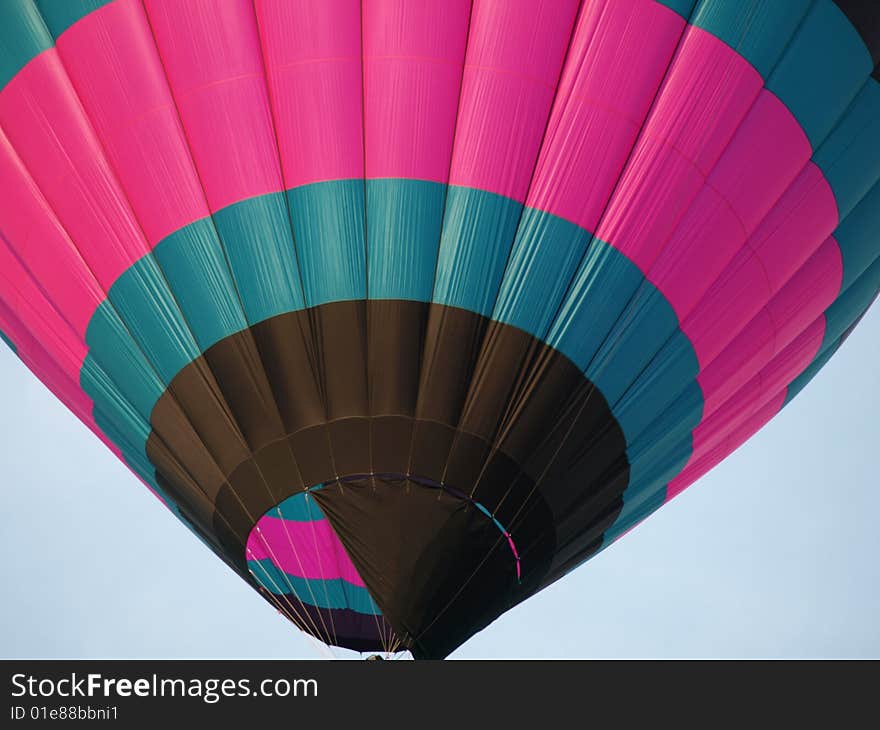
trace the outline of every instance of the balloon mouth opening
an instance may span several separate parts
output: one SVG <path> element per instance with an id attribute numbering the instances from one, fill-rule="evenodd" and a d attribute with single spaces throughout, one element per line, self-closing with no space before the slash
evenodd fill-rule
<path id="1" fill-rule="evenodd" d="M 522 572 L 520 555 L 513 537 L 510 531 L 495 516 L 486 506 L 468 494 L 444 482 L 417 475 L 392 472 L 376 472 L 372 473 L 353 474 L 340 477 L 309 488 L 308 492 L 321 489 L 334 484 L 343 484 L 372 479 L 379 479 L 391 481 L 406 481 L 423 486 L 443 491 L 475 508 L 480 512 L 494 525 L 505 540 L 513 559 L 516 572 L 517 582 L 521 581 Z"/>
<path id="2" fill-rule="evenodd" d="M 250 531 L 245 549 L 248 572 L 262 595 L 299 628 L 326 644 L 367 652 L 379 651 L 390 654 L 409 648 L 409 631 L 396 631 L 377 603 L 333 524 L 316 498 L 317 494 L 333 488 L 368 484 L 377 480 L 387 483 L 405 483 L 437 491 L 438 500 L 445 494 L 477 511 L 482 521 L 496 531 L 498 542 L 506 545 L 515 574 L 516 585 L 522 581 L 521 557 L 513 535 L 486 506 L 466 493 L 448 484 L 424 476 L 378 472 L 345 475 L 312 486 L 288 497 L 265 512 Z"/>
<path id="3" fill-rule="evenodd" d="M 250 530 L 245 550 L 248 572 L 259 591 L 278 611 L 303 631 L 324 644 L 365 652 L 393 652 L 397 643 L 395 633 L 371 595 L 331 524 L 312 495 L 329 484 L 322 483 L 296 493 L 267 510 Z"/>

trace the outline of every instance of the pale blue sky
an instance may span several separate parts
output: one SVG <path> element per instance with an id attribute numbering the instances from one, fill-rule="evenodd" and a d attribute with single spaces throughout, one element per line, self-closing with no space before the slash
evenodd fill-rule
<path id="1" fill-rule="evenodd" d="M 877 472 L 880 447 L 880 306 L 875 308 L 811 385 L 761 433 L 706 477 L 619 542 L 562 581 L 512 611 L 460 648 L 454 657 L 880 657 L 880 479 Z M 0 392 L 4 409 L 0 427 L 2 585 L 4 599 L 0 608 L 0 657 L 320 657 L 321 653 L 184 529 L 77 420 L 4 348 L 0 348 Z"/>

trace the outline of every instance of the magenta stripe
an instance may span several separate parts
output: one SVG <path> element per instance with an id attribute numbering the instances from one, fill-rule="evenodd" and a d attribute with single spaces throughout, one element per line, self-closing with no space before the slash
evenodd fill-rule
<path id="1" fill-rule="evenodd" d="M 251 560 L 268 559 L 287 574 L 305 578 L 326 580 L 340 578 L 353 585 L 364 586 L 363 582 L 329 523 L 324 519 L 308 522 L 296 522 L 266 515 L 259 520 L 249 535 L 247 546 L 247 557 Z"/>
<path id="2" fill-rule="evenodd" d="M 257 14 L 286 188 L 327 180 L 363 177 L 362 89 L 360 0 L 265 0 L 257 5 Z"/>
<path id="3" fill-rule="evenodd" d="M 256 20 L 252 0 L 225 0 L 221 2 L 191 2 L 171 3 L 146 0 L 149 20 L 194 159 L 212 211 L 253 196 L 279 191 L 283 188 Z"/>
<path id="4" fill-rule="evenodd" d="M 381 0 L 363 6 L 366 172 L 367 178 L 402 178 L 447 182 L 464 57 L 470 6 L 469 0 L 448 0 L 443 3 L 413 3 L 408 0 Z"/>
<path id="5" fill-rule="evenodd" d="M 647 273 L 733 136 L 764 84 L 760 76 L 745 59 L 715 37 L 692 26 L 687 32 L 663 85 L 657 102 L 646 123 L 608 209 L 597 229 L 597 236 L 614 246 Z"/>
<path id="6" fill-rule="evenodd" d="M 817 318 L 822 318 L 824 313 L 836 299 L 842 285 L 843 263 L 840 247 L 832 236 L 818 250 L 795 274 L 786 285 L 767 305 L 767 310 L 775 325 L 776 352 L 807 330 Z"/>
<path id="7" fill-rule="evenodd" d="M 55 306 L 56 312 L 42 296 L 32 302 L 32 306 L 47 312 L 46 316 L 59 321 L 61 312 L 77 337 L 83 339 L 91 316 L 104 297 L 104 293 L 97 285 L 77 250 L 69 239 L 7 141 L 0 131 L 0 187 L 3 191 L 0 201 L 3 270 L 2 275 L 6 282 L 2 288 L 5 295 L 15 292 L 38 290 L 36 281 Z M 23 303 L 13 300 L 9 305 L 18 312 Z"/>
<path id="8" fill-rule="evenodd" d="M 760 375 L 765 393 L 773 393 L 786 389 L 791 382 L 813 361 L 822 345 L 826 332 L 826 316 L 822 314 L 791 342 L 769 363 L 762 370 Z"/>
<path id="9" fill-rule="evenodd" d="M 476 0 L 471 15 L 468 50 L 462 85 L 450 180 L 451 184 L 481 189 L 521 201 L 525 200 L 573 25 L 578 4 L 575 0 L 510 0 L 503 2 Z"/>
<path id="10" fill-rule="evenodd" d="M 22 267 L 19 260 L 4 241 L 0 238 L 0 289 L 5 293 L 1 304 L 10 310 L 8 319 L 17 321 L 18 326 L 5 331 L 17 342 L 27 342 L 19 330 L 23 330 L 44 348 L 66 378 L 78 383 L 80 370 L 86 354 L 86 347 L 80 338 L 62 318 L 36 285 L 33 279 Z"/>
<path id="11" fill-rule="evenodd" d="M 584 168 L 570 163 L 572 139 L 584 138 L 584 148 L 596 148 L 583 133 L 591 130 L 589 115 L 570 128 L 571 134 L 553 134 L 556 128 L 570 123 L 569 117 L 577 117 L 577 107 L 563 103 L 568 98 L 589 100 L 582 106 L 589 111 L 621 107 L 622 118 L 641 119 L 663 62 L 652 54 L 669 55 L 681 22 L 677 15 L 660 6 L 639 0 L 606 4 L 592 3 L 582 13 L 572 45 L 572 57 L 559 88 L 559 98 L 542 155 L 545 166 L 539 169 L 534 192 L 536 208 L 577 220 L 575 206 L 564 204 L 565 191 L 560 187 L 560 200 L 547 199 L 548 186 L 541 180 L 564 160 L 569 160 L 570 179 L 583 189 L 583 181 L 578 179 L 577 171 Z M 649 138 L 661 138 L 683 156 L 693 155 L 695 166 L 716 156 L 752 90 L 754 79 L 739 56 L 718 39 L 696 28 L 690 28 L 666 84 L 660 104 L 652 115 L 640 145 L 650 145 Z M 169 54 L 167 66 L 172 83 L 184 96 L 182 106 L 189 106 L 186 97 L 235 74 L 246 75 L 260 71 L 255 52 L 259 45 L 253 35 L 239 34 L 237 44 L 219 60 L 207 52 L 209 40 L 238 23 L 248 28 L 247 4 L 224 3 L 222 12 L 209 14 L 196 4 L 173 5 L 158 11 L 153 3 L 148 6 L 155 12 L 156 37 L 162 51 Z M 747 199 L 736 207 L 737 215 L 748 223 L 760 217 L 756 203 L 769 198 L 756 182 L 773 178 L 777 166 L 789 167 L 802 157 L 804 136 L 780 102 L 765 90 L 732 142 L 729 150 L 712 177 L 713 187 L 723 191 L 728 200 Z M 267 63 L 280 73 L 286 68 L 342 58 L 347 54 L 359 55 L 359 14 L 355 12 L 357 3 L 346 0 L 323 3 L 300 1 L 292 3 L 267 2 L 260 5 L 261 27 L 267 47 Z M 492 68 L 511 75 L 523 74 L 532 69 L 529 79 L 550 83 L 557 70 L 553 48 L 531 59 L 527 52 L 537 28 L 512 6 L 500 9 L 478 3 L 472 23 L 472 44 L 477 50 L 468 66 Z M 137 5 L 124 0 L 87 16 L 64 36 L 60 45 L 67 64 L 74 52 L 87 51 L 92 37 L 103 32 L 121 33 L 129 45 L 150 41 L 143 35 L 150 29 Z M 262 163 L 271 166 L 271 155 L 260 143 L 253 181 L 238 180 L 239 170 L 231 165 L 232 175 L 208 175 L 222 189 L 221 176 L 233 187 L 241 182 L 242 190 L 218 190 L 210 197 L 232 203 L 247 196 L 245 190 L 251 182 L 254 189 L 276 189 L 278 181 Z M 439 53 L 446 32 L 452 33 L 461 16 L 450 12 L 441 14 L 448 26 L 439 25 L 436 34 L 413 32 L 413 37 L 402 37 L 392 51 L 408 53 L 423 49 Z M 149 69 L 126 78 L 126 84 L 133 85 L 138 97 L 147 97 L 153 106 L 169 105 L 170 97 L 157 75 L 159 57 L 154 53 L 155 62 L 144 64 Z M 104 88 L 111 74 L 103 74 L 97 81 L 87 80 L 85 97 L 105 101 L 104 105 L 86 104 L 101 121 L 115 108 L 109 100 L 120 95 L 120 88 Z M 683 308 L 679 301 L 684 291 L 693 297 L 693 278 L 690 286 L 668 281 L 661 275 L 655 282 L 680 313 Z M 237 132 L 237 142 L 251 138 L 238 124 L 258 124 L 243 107 L 263 109 L 259 104 L 246 104 L 247 90 L 240 102 L 231 106 L 233 114 L 246 114 L 227 130 Z M 558 4 L 541 22 L 553 27 L 556 36 L 564 36 L 564 25 L 571 11 Z M 624 250 L 628 245 L 638 250 L 662 245 L 664 236 L 648 236 L 654 243 L 628 242 L 625 230 L 620 241 L 610 236 L 610 243 Z M 438 160 L 399 162 L 430 179 L 441 166 Z M 717 87 L 725 91 L 710 105 L 692 103 L 699 90 Z M 367 27 L 369 43 L 391 43 L 392 33 L 385 27 L 372 31 Z M 503 43 L 482 43 L 499 24 L 511 31 Z M 626 186 L 616 198 L 616 206 L 623 210 L 632 204 Z M 326 135 L 328 119 L 320 119 L 321 105 L 310 114 Z M 198 211 L 180 221 L 181 225 L 194 221 L 204 212 L 195 201 L 190 201 Z M 303 20 L 307 20 L 318 32 L 303 39 Z M 376 147 L 377 158 L 386 158 L 385 152 L 407 146 Z M 613 30 L 620 29 L 620 38 L 610 49 L 604 39 L 617 36 Z M 634 54 L 633 63 L 620 64 L 620 53 Z M 629 218 L 645 219 L 644 208 L 636 203 L 639 214 L 629 213 Z M 614 228 L 616 217 L 612 209 L 604 227 Z M 623 89 L 637 88 L 638 93 L 614 98 Z M 756 155 L 740 155 L 736 140 L 741 140 L 742 151 L 757 150 Z M 460 42 L 447 44 L 453 57 L 460 49 Z M 192 40 L 190 47 L 179 42 L 185 31 Z M 468 146 L 466 128 L 460 130 L 463 149 Z M 120 63 L 131 63 L 131 53 L 119 55 Z M 664 256 L 672 257 L 678 249 L 667 246 Z M 685 179 L 692 176 L 685 164 L 680 171 Z M 281 42 L 288 31 L 297 42 Z M 94 235 L 85 235 L 74 240 L 100 240 Z M 205 167 L 212 167 L 208 152 L 197 157 L 206 158 Z M 318 148 L 303 141 L 297 148 Z M 607 195 L 603 194 L 597 200 L 596 211 Z M 628 171 L 631 179 L 640 178 L 633 169 Z M 236 145 L 214 145 L 219 151 Z M 71 75 L 79 81 L 75 62 Z M 661 164 L 677 167 L 673 159 Z M 666 266 L 664 271 L 677 270 L 675 266 Z M 601 22 L 600 38 L 594 38 Z M 691 215 L 700 215 L 700 206 L 695 206 L 696 212 Z M 376 175 L 384 175 L 380 164 Z M 637 159 L 630 167 L 640 168 Z M 143 251 L 135 244 L 133 253 Z M 751 171 L 748 181 L 740 180 Z M 637 151 L 633 158 L 645 157 Z M 718 259 L 730 258 L 725 252 Z M 203 55 L 212 61 L 204 64 Z M 645 182 L 636 187 L 651 187 Z M 591 179 L 590 191 L 596 189 Z M 218 89 L 230 85 L 219 83 Z M 201 139 L 212 135 L 196 135 Z M 667 187 L 672 184 L 666 175 Z M 113 278 L 101 277 L 102 282 Z M 486 135 L 494 139 L 500 135 Z"/>
<path id="12" fill-rule="evenodd" d="M 510 533 L 505 533 L 505 536 L 508 542 L 510 549 L 513 554 L 515 559 L 517 579 L 519 580 L 521 577 L 521 564 L 520 557 L 514 542 Z"/>
<path id="13" fill-rule="evenodd" d="M 811 151 L 806 137 L 792 114 L 773 94 L 763 89 L 751 109 L 648 273 L 649 280 L 663 292 L 681 320 L 685 320 L 714 281 L 734 257 L 808 161 Z"/>

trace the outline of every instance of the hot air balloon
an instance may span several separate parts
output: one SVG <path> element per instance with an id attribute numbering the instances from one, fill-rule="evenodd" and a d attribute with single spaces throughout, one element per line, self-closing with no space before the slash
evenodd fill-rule
<path id="1" fill-rule="evenodd" d="M 300 629 L 331 645 L 373 652 L 406 649 L 419 658 L 443 657 L 493 620 L 605 548 L 717 464 L 777 414 L 827 362 L 874 299 L 880 282 L 880 7 L 868 0 L 5 0 L 0 6 L 0 328 L 20 359 L 121 459 L 191 531 Z"/>

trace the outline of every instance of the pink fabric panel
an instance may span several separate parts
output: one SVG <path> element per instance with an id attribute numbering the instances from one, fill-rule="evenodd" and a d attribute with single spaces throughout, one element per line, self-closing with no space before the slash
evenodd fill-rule
<path id="1" fill-rule="evenodd" d="M 842 263 L 839 249 L 833 239 L 829 239 L 757 315 L 697 377 L 705 398 L 704 415 L 710 413 L 815 321 L 835 299 L 839 291 L 842 275 Z"/>
<path id="2" fill-rule="evenodd" d="M 823 244 L 767 305 L 767 310 L 775 323 L 776 331 L 776 348 L 777 352 L 807 327 L 833 303 L 839 293 L 842 281 L 843 267 L 840 249 L 834 238 L 828 238 Z"/>
<path id="3" fill-rule="evenodd" d="M 255 5 L 267 73 L 285 184 L 289 188 L 319 181 L 363 177 L 362 89 L 360 0 L 258 0 Z"/>
<path id="4" fill-rule="evenodd" d="M 572 0 L 510 0 L 503 2 L 476 0 L 472 9 L 467 57 L 463 77 L 450 180 L 450 184 L 473 187 L 522 201 L 526 197 L 575 19 L 578 3 Z"/>
<path id="5" fill-rule="evenodd" d="M 774 417 L 785 402 L 785 390 L 774 397 L 751 416 L 738 428 L 719 444 L 704 454 L 690 461 L 685 470 L 668 484 L 665 502 L 669 501 L 680 493 L 692 483 L 708 472 L 727 457 Z"/>
<path id="6" fill-rule="evenodd" d="M 648 279 L 659 289 L 675 311 L 680 321 L 684 320 L 732 258 L 743 246 L 747 237 L 741 220 L 720 193 L 709 185 L 704 185 L 679 223 L 671 237 L 658 256 L 647 275 Z"/>
<path id="7" fill-rule="evenodd" d="M 706 175 L 711 171 L 752 105 L 763 86 L 763 81 L 757 71 L 739 54 L 715 36 L 695 26 L 689 26 L 645 128 L 645 136 L 664 139 Z"/>
<path id="8" fill-rule="evenodd" d="M 611 244 L 634 263 L 646 274 L 662 251 L 692 201 L 699 192 L 704 181 L 702 173 L 687 159 L 671 146 L 658 138 L 642 138 L 635 151 L 604 216 L 598 227 L 597 237 Z M 632 175 L 635 167 L 644 178 Z"/>
<path id="9" fill-rule="evenodd" d="M 774 294 L 833 232 L 838 222 L 837 208 L 833 191 L 819 168 L 810 162 L 804 169 L 777 205 L 758 228 L 749 243 L 761 260 L 772 290 Z"/>
<path id="10" fill-rule="evenodd" d="M 692 26 L 687 32 L 660 93 L 607 211 L 597 230 L 598 237 L 612 244 L 647 273 L 726 147 L 763 86 L 761 76 L 742 57 L 717 38 Z"/>
<path id="11" fill-rule="evenodd" d="M 762 89 L 749 112 L 706 182 L 713 187 L 725 198 L 741 220 L 744 228 L 751 234 L 808 162 L 812 153 L 810 143 L 799 123 L 784 104 L 770 91 Z"/>
<path id="12" fill-rule="evenodd" d="M 210 208 L 216 210 L 247 198 L 281 190 L 283 186 L 256 22 L 252 0 L 198 0 L 174 3 L 149 0 L 146 4 L 150 23 Z"/>
<path id="13" fill-rule="evenodd" d="M 32 60 L 0 93 L 0 124 L 18 156 L 46 199 L 101 287 L 106 291 L 124 270 L 149 250 L 138 223 L 114 174 L 107 163 L 100 145 L 55 50 L 49 49 Z M 15 193 L 12 187 L 4 184 L 9 196 Z"/>
<path id="14" fill-rule="evenodd" d="M 697 462 L 717 446 L 733 437 L 757 414 L 770 407 L 774 415 L 781 407 L 785 397 L 785 386 L 774 391 L 765 388 L 761 378 L 756 376 L 708 420 L 695 429 L 693 436 L 694 452 L 691 462 Z"/>
<path id="15" fill-rule="evenodd" d="M 247 559 L 252 560 L 268 559 L 287 574 L 312 579 L 331 579 L 340 578 L 354 585 L 365 586 L 329 522 L 323 519 L 310 522 L 297 522 L 264 515 L 250 534 L 247 545 Z"/>
<path id="16" fill-rule="evenodd" d="M 704 395 L 704 404 L 703 419 L 747 383 L 774 354 L 776 329 L 772 318 L 765 308 L 749 324 L 697 378 Z"/>
<path id="17" fill-rule="evenodd" d="M 811 155 L 810 145 L 800 126 L 785 106 L 771 93 L 763 89 L 698 195 L 647 276 L 664 294 L 682 321 L 690 314 L 696 304 L 794 179 Z"/>
<path id="18" fill-rule="evenodd" d="M 86 355 L 86 347 L 82 341 L 42 293 L 8 245 L 0 240 L 0 288 L 3 292 L 0 309 L 5 312 L 4 317 L 7 321 L 16 322 L 17 326 L 7 331 L 15 343 L 26 342 L 25 332 L 44 348 L 44 354 L 37 352 L 35 348 L 30 354 L 37 366 L 49 372 L 48 362 L 54 362 L 66 378 L 78 384 L 81 367 Z M 46 385 L 56 386 L 54 382 Z"/>
<path id="19" fill-rule="evenodd" d="M 836 225 L 837 217 L 833 194 L 821 172 L 811 163 L 805 167 L 743 248 L 735 256 L 682 323 L 682 329 L 691 341 L 702 367 L 712 361 L 724 348 L 786 283 L 822 244 Z"/>
<path id="20" fill-rule="evenodd" d="M 703 370 L 716 357 L 739 331 L 756 315 L 771 296 L 766 276 L 760 261 L 749 248 L 741 248 L 681 325 L 681 329 L 689 337 Z"/>
<path id="21" fill-rule="evenodd" d="M 58 38 L 57 47 L 72 82 L 96 130 L 109 159 L 151 245 L 184 226 L 209 214 L 202 188 L 193 164 L 143 6 L 139 0 L 118 0 L 92 12 Z"/>
<path id="22" fill-rule="evenodd" d="M 65 328 L 70 328 L 80 339 L 84 339 L 89 320 L 104 296 L 85 263 L 15 154 L 5 137 L 0 132 L 0 187 L 3 191 L 0 201 L 0 233 L 5 262 L 3 273 L 4 282 L 0 288 L 6 298 L 14 297 L 16 291 L 41 290 L 55 311 L 54 318 L 66 321 Z"/>
<path id="23" fill-rule="evenodd" d="M 470 4 L 469 0 L 452 0 L 442 3 L 413 3 L 408 0 L 374 0 L 363 6 L 366 163 L 367 178 L 395 177 L 447 182 L 464 59 Z"/>
<path id="24" fill-rule="evenodd" d="M 560 216 L 594 232 L 668 67 L 686 22 L 677 14 L 653 0 L 598 0 L 586 4 L 578 20 L 527 202 L 530 207 Z"/>

